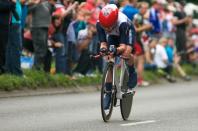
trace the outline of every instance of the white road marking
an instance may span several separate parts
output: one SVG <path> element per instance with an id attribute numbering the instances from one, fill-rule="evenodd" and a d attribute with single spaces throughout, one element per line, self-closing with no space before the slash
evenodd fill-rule
<path id="1" fill-rule="evenodd" d="M 147 120 L 149 121 L 145 121 L 137 122 L 133 123 L 121 124 L 121 126 L 131 126 L 143 124 L 154 123 L 157 121 L 153 120 Z"/>

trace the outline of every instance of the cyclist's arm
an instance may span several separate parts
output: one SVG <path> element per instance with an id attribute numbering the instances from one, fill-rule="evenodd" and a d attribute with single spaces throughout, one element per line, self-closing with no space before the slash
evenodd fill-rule
<path id="1" fill-rule="evenodd" d="M 102 49 L 105 45 L 107 48 L 107 43 L 106 34 L 104 30 L 99 23 L 98 21 L 96 25 L 96 26 L 99 39 L 99 41 Z"/>
<path id="2" fill-rule="evenodd" d="M 120 44 L 123 44 L 132 46 L 134 44 L 135 36 L 135 29 L 133 25 L 129 25 L 129 24 L 125 22 L 121 24 L 119 28 L 120 34 Z"/>

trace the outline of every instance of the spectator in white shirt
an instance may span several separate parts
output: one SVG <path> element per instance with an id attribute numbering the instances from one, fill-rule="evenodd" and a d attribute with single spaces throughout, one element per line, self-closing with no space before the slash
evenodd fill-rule
<path id="1" fill-rule="evenodd" d="M 168 42 L 168 40 L 167 39 L 163 37 L 163 39 L 162 37 L 159 41 L 159 44 L 156 44 L 156 42 L 152 42 L 152 44 L 150 44 L 150 46 L 152 49 L 152 50 L 154 49 L 153 53 L 152 51 L 153 55 L 153 59 L 155 65 L 156 64 L 160 72 L 161 72 L 165 75 L 166 79 L 170 82 L 175 82 L 175 81 L 172 77 L 172 65 L 169 65 L 168 62 L 168 56 L 166 52 L 165 47 Z"/>

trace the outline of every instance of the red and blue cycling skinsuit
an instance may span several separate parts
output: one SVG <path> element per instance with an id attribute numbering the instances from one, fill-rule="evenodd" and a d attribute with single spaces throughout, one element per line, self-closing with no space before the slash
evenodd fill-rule
<path id="1" fill-rule="evenodd" d="M 96 25 L 98 34 L 100 43 L 104 42 L 108 43 L 108 47 L 110 45 L 115 45 L 117 48 L 121 42 L 123 44 L 130 45 L 132 48 L 135 41 L 135 31 L 134 27 L 132 23 L 127 17 L 126 15 L 119 11 L 118 18 L 117 22 L 110 32 L 106 32 L 100 24 L 98 21 Z M 137 74 L 133 65 L 131 66 L 128 65 L 129 75 L 128 87 L 131 89 L 135 87 L 137 83 Z"/>

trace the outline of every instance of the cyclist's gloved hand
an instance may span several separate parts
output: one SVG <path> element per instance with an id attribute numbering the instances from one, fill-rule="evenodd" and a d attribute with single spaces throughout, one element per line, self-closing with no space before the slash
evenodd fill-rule
<path id="1" fill-rule="evenodd" d="M 107 48 L 100 48 L 100 52 L 103 56 L 104 55 L 107 53 Z"/>
<path id="2" fill-rule="evenodd" d="M 101 48 L 100 51 L 102 53 L 106 53 L 107 51 L 107 49 L 105 48 Z"/>
<path id="3" fill-rule="evenodd" d="M 131 46 L 127 45 L 126 48 L 122 54 L 122 57 L 125 58 L 129 58 L 131 56 L 132 48 Z"/>
<path id="4" fill-rule="evenodd" d="M 126 45 L 124 44 L 120 44 L 118 48 L 117 49 L 117 54 L 122 55 L 120 54 L 124 54 L 123 53 L 126 49 Z"/>
<path id="5" fill-rule="evenodd" d="M 100 52 L 103 56 L 104 55 L 107 53 L 107 43 L 106 42 L 102 42 L 100 46 Z"/>

